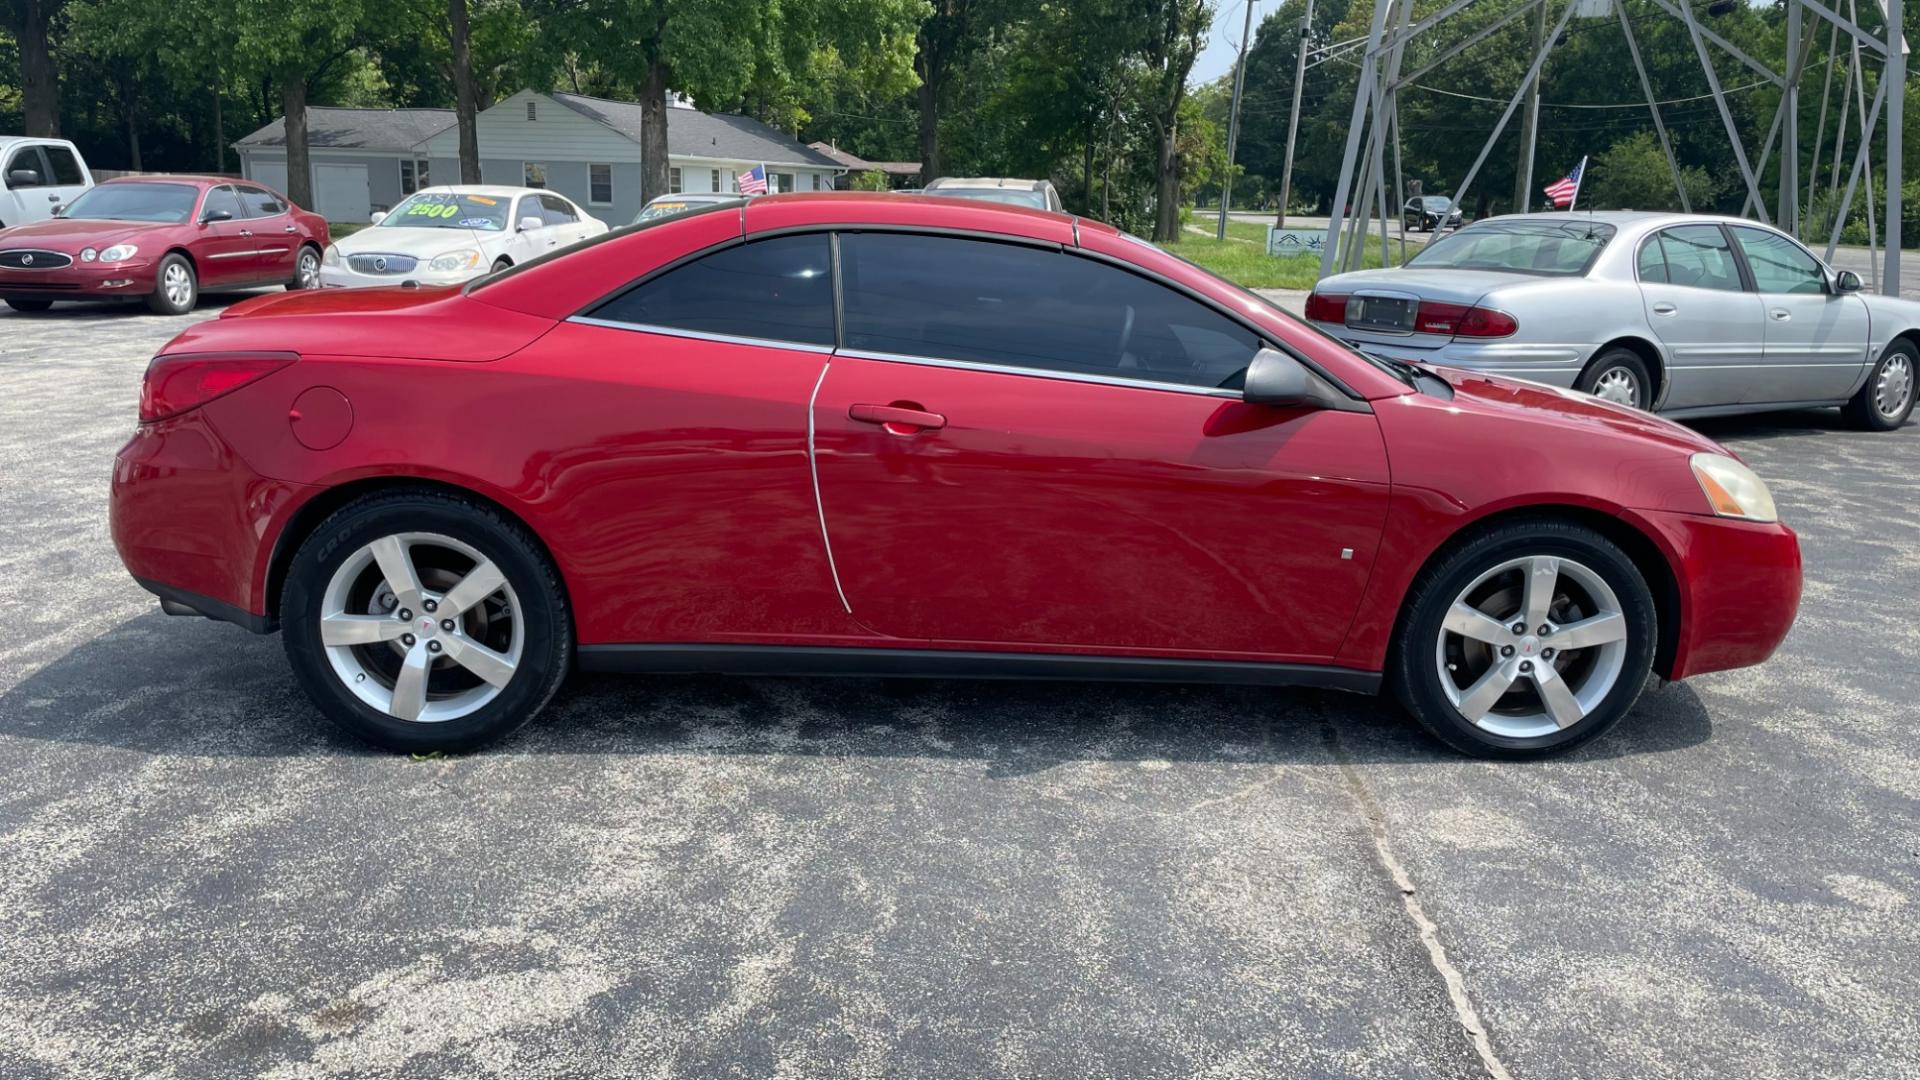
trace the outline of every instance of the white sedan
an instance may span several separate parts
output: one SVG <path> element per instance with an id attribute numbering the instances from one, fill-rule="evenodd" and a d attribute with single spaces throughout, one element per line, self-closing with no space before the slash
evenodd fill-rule
<path id="1" fill-rule="evenodd" d="M 397 285 L 409 281 L 425 284 L 452 284 L 527 261 L 608 230 L 608 226 L 565 197 L 550 191 L 511 187 L 466 185 L 426 188 L 405 199 L 389 213 L 373 215 L 371 227 L 337 241 L 324 252 L 319 284 L 331 288 Z"/>

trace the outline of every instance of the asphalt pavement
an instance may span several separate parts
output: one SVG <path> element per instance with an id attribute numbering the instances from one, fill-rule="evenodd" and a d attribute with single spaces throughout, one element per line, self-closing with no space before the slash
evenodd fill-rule
<path id="1" fill-rule="evenodd" d="M 131 429 L 145 359 L 186 323 L 125 309 L 59 310 L 42 317 L 0 313 L 0 718 L 0 1077 L 796 1076 L 1911 1077 L 1920 1074 L 1920 769 L 1920 425 L 1887 436 L 1849 432 L 1830 410 L 1704 424 L 1765 476 L 1805 545 L 1808 584 L 1799 625 L 1768 665 L 1651 690 L 1615 733 L 1570 757 L 1538 764 L 1492 764 L 1452 756 L 1381 700 L 1327 693 L 1170 686 L 716 678 L 575 678 L 538 722 L 495 750 L 425 761 L 375 752 L 333 733 L 294 687 L 277 639 L 161 614 L 114 557 L 103 512 L 111 456 Z"/>

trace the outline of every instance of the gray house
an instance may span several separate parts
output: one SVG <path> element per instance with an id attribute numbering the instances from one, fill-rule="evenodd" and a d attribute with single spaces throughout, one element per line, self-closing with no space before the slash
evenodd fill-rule
<path id="1" fill-rule="evenodd" d="M 522 91 L 481 112 L 476 121 L 484 183 L 549 188 L 567 196 L 612 226 L 630 222 L 641 207 L 640 105 L 562 93 Z M 419 187 L 458 182 L 458 131 L 451 110 L 368 110 L 312 107 L 308 113 L 315 210 L 334 222 L 364 222 L 374 210 L 386 210 Z M 736 191 L 739 174 L 765 164 L 772 191 L 831 190 L 844 166 L 761 122 L 741 115 L 703 113 L 676 101 L 668 116 L 669 185 L 672 192 Z M 284 122 L 278 119 L 236 142 L 244 175 L 284 191 L 287 177 Z"/>

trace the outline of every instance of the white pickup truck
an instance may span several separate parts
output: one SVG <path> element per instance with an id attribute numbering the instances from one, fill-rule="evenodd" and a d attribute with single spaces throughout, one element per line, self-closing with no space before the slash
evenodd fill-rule
<path id="1" fill-rule="evenodd" d="M 0 228 L 45 220 L 51 217 L 56 209 L 67 204 L 94 184 L 90 170 L 75 145 L 65 140 L 0 135 L 0 211 Z"/>

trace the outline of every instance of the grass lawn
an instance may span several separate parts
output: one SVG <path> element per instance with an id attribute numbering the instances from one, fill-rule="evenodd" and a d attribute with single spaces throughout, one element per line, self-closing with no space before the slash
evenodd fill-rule
<path id="1" fill-rule="evenodd" d="M 1229 222 L 1229 237 L 1226 241 L 1185 233 L 1177 244 L 1165 245 L 1167 250 L 1243 287 L 1310 290 L 1320 277 L 1318 256 L 1271 257 L 1264 253 L 1265 225 Z M 1383 266 L 1375 236 L 1364 252 L 1364 266 L 1371 269 Z M 1236 238 L 1235 232 L 1242 229 L 1258 231 L 1258 240 Z M 1397 264 L 1399 253 L 1397 243 L 1392 252 Z"/>
<path id="2" fill-rule="evenodd" d="M 329 223 L 329 230 L 330 240 L 337 241 L 371 226 L 364 223 Z"/>

